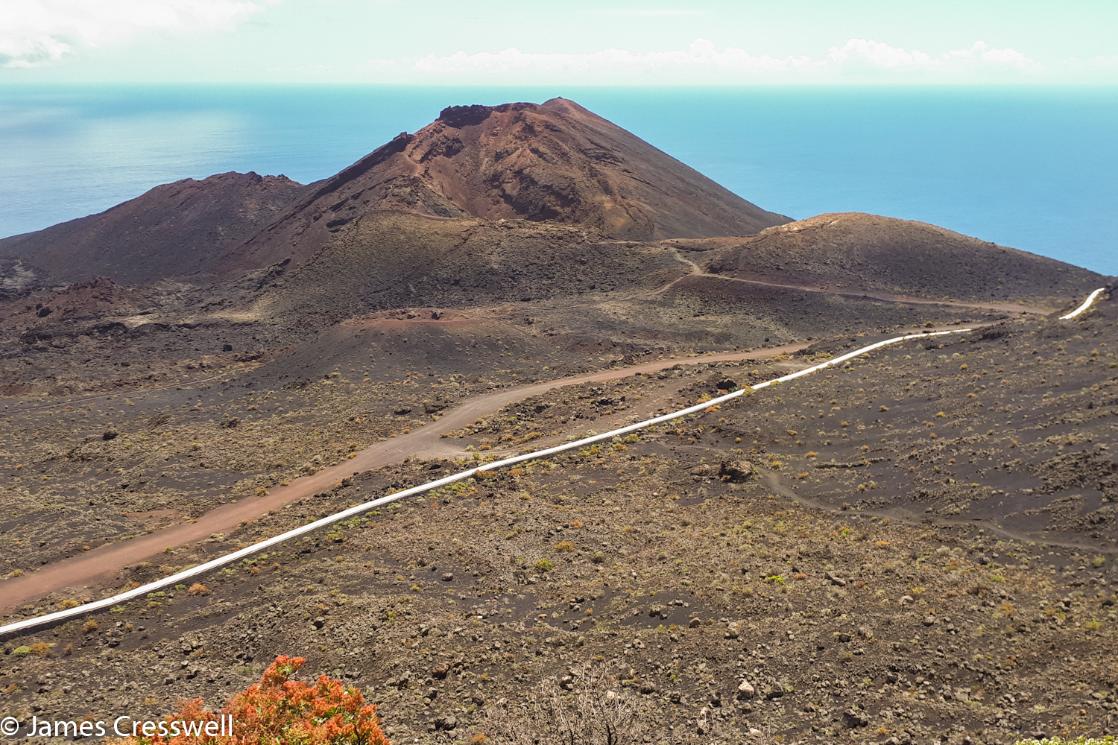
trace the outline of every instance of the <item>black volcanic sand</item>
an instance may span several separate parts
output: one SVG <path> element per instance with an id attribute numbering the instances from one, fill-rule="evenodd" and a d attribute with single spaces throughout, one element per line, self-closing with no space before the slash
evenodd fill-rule
<path id="1" fill-rule="evenodd" d="M 727 427 L 724 438 L 746 437 L 759 457 L 777 457 L 783 464 L 769 474 L 785 492 L 845 509 L 917 518 L 928 515 L 956 522 L 990 525 L 1019 538 L 1083 546 L 1106 554 L 1118 554 L 1118 419 L 1118 348 L 1113 331 L 1118 305 L 1111 299 L 1080 319 L 1071 322 L 1001 323 L 965 335 L 942 337 L 882 351 L 873 358 L 852 363 L 843 375 L 811 377 L 793 388 L 777 388 L 763 399 L 764 425 Z"/>
<path id="2" fill-rule="evenodd" d="M 1091 283 L 1097 288 L 1100 277 L 1085 269 L 956 233 L 930 224 L 861 213 L 824 214 L 768 229 L 749 237 L 668 241 L 712 272 L 726 276 L 864 291 L 876 290 L 930 297 L 992 301 L 997 300 L 1021 301 L 1027 298 L 1043 299 L 1057 307 Z"/>
<path id="3" fill-rule="evenodd" d="M 0 454 L 8 499 L 0 526 L 0 575 L 24 571 L 96 546 L 197 517 L 205 511 L 341 461 L 357 450 L 430 421 L 447 407 L 496 387 L 694 352 L 774 346 L 830 332 L 865 333 L 993 317 L 987 312 L 937 306 L 915 306 L 741 286 L 711 290 L 670 284 L 686 270 L 664 247 L 586 242 L 565 226 L 511 224 L 463 226 L 396 214 L 366 228 L 388 240 L 385 251 L 361 249 L 310 268 L 282 269 L 222 287 L 169 284 L 134 290 L 104 280 L 22 297 L 0 305 L 5 325 L 0 417 L 9 435 Z M 401 267 L 379 266 L 386 292 L 367 296 L 342 281 L 325 281 L 322 268 L 366 260 L 370 268 L 408 233 L 388 231 L 392 225 L 418 231 L 432 252 L 451 252 L 422 279 L 392 283 Z M 563 278 L 563 264 L 586 266 L 589 270 Z M 41 302 L 56 310 L 42 317 L 34 308 Z M 484 267 L 501 266 L 496 283 Z M 466 254 L 450 250 L 461 239 Z"/>
<path id="4" fill-rule="evenodd" d="M 500 743 L 516 725 L 549 731 L 534 709 L 542 700 L 563 708 L 613 692 L 619 706 L 635 714 L 636 742 L 1012 742 L 1021 735 L 1102 733 L 1118 709 L 1118 653 L 1114 522 L 1115 302 L 1110 300 L 1076 322 L 1034 319 L 1005 323 L 964 337 L 913 342 L 821 374 L 759 392 L 699 417 L 405 501 L 204 578 L 202 588 L 178 588 L 99 616 L 7 642 L 0 684 L 7 711 L 53 715 L 164 712 L 177 699 L 200 695 L 214 705 L 252 680 L 276 653 L 307 655 L 309 670 L 331 673 L 364 688 L 379 707 L 393 742 L 464 742 L 481 732 Z M 624 418 L 631 407 L 670 405 L 717 393 L 719 382 L 763 379 L 855 343 L 843 337 L 785 362 L 683 368 L 612 384 L 571 388 L 549 402 L 529 401 L 498 413 L 516 437 L 559 426 L 581 435 L 595 419 Z M 131 571 L 139 582 L 397 487 L 447 473 L 456 463 L 408 463 L 364 476 L 313 501 L 293 504 L 239 531 Z M 490 421 L 460 432 L 475 449 L 508 447 L 488 428 Z M 46 643 L 20 656 L 15 644 Z"/>
<path id="5" fill-rule="evenodd" d="M 1046 315 L 1106 281 L 1092 272 L 915 223 L 864 215 L 826 215 L 786 224 L 575 104 L 557 98 L 541 106 L 453 107 L 419 133 L 399 137 L 335 176 L 304 188 L 282 178 L 236 173 L 166 185 L 109 211 L 0 243 L 0 507 L 0 577 L 11 578 L 106 543 L 188 521 L 229 500 L 249 499 L 439 418 L 449 407 L 508 386 L 705 352 L 810 345 L 788 360 L 682 367 L 523 401 L 456 429 L 427 454 L 456 460 L 412 461 L 366 473 L 197 544 L 170 549 L 91 588 L 53 595 L 7 617 L 25 617 L 159 577 L 350 505 L 503 452 L 572 438 L 706 398 L 905 330 L 984 325 L 969 336 L 915 342 L 788 385 L 768 389 L 696 418 L 409 500 L 107 613 L 0 643 L 0 712 L 65 718 L 160 714 L 191 695 L 217 706 L 283 652 L 368 690 L 396 743 L 520 742 L 513 730 L 551 737 L 557 721 L 627 717 L 631 742 L 1013 742 L 1020 734 L 1101 734 L 1118 713 L 1115 623 L 1115 301 L 1067 324 Z"/>

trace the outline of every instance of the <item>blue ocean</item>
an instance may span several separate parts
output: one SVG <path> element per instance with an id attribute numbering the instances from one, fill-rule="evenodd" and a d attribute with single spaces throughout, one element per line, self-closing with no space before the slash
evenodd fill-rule
<path id="1" fill-rule="evenodd" d="M 0 88 L 0 235 L 17 234 L 104 209 L 162 182 L 231 170 L 281 173 L 304 183 L 328 176 L 404 130 L 413 131 L 432 120 L 444 105 L 569 97 L 631 131 L 760 206 L 798 218 L 823 212 L 856 210 L 927 221 L 985 239 L 1050 256 L 1107 273 L 1118 273 L 1118 88 L 955 88 L 539 89 L 313 87 L 162 87 Z"/>

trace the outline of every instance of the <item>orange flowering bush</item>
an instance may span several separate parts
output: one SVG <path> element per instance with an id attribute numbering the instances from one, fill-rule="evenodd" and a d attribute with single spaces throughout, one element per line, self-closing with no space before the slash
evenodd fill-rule
<path id="1" fill-rule="evenodd" d="M 366 704 L 361 692 L 325 675 L 310 683 L 294 680 L 290 677 L 306 662 L 303 658 L 278 656 L 263 674 L 260 680 L 234 696 L 220 712 L 206 710 L 201 700 L 189 701 L 180 712 L 165 717 L 158 733 L 136 733 L 123 741 L 129 745 L 287 745 L 390 745 L 380 726 L 375 705 Z"/>

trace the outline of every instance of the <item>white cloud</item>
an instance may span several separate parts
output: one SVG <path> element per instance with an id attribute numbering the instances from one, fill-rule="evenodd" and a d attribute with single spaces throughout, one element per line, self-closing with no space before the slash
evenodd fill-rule
<path id="1" fill-rule="evenodd" d="M 827 59 L 836 66 L 864 64 L 869 66 L 887 69 L 927 67 L 933 63 L 933 57 L 919 50 L 912 51 L 892 46 L 883 42 L 861 39 L 851 39 L 841 46 L 831 48 L 828 52 Z"/>
<path id="2" fill-rule="evenodd" d="M 154 33 L 180 33 L 230 29 L 253 15 L 273 0 L 3 0 L 0 4 L 0 67 L 15 68 L 31 67 L 57 61 L 83 49 L 109 46 Z"/>
<path id="3" fill-rule="evenodd" d="M 15 68 L 27 68 L 59 60 L 71 51 L 71 45 L 49 35 L 29 37 L 10 37 L 5 33 L 0 39 L 0 67 Z"/>
<path id="4" fill-rule="evenodd" d="M 931 54 L 918 50 L 908 50 L 877 41 L 861 39 L 850 39 L 845 44 L 829 49 L 827 59 L 836 65 L 849 67 L 863 65 L 886 70 L 906 70 L 942 71 L 954 68 L 997 68 L 1025 70 L 1035 65 L 1027 56 L 1012 48 L 993 48 L 981 41 L 977 41 L 969 47 L 951 50 L 940 54 Z"/>
<path id="5" fill-rule="evenodd" d="M 729 84 L 755 82 L 819 82 L 841 80 L 918 80 L 1017 79 L 1040 68 L 1017 49 L 991 47 L 980 40 L 968 47 L 937 53 L 897 47 L 878 41 L 853 38 L 820 54 L 777 56 L 752 53 L 742 48 L 720 46 L 700 38 L 683 49 L 663 51 L 635 51 L 615 48 L 579 53 L 524 51 L 516 48 L 472 53 L 461 52 L 445 55 L 428 55 L 411 60 L 371 60 L 370 70 L 385 76 L 401 76 L 430 80 L 484 79 L 494 82 L 565 82 L 591 80 L 602 82 L 697 83 Z"/>

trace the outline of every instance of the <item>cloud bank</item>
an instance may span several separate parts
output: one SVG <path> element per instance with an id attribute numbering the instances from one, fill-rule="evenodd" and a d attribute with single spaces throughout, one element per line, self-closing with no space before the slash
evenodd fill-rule
<path id="1" fill-rule="evenodd" d="M 186 33 L 200 31 L 226 30 L 236 26 L 268 4 L 269 0 L 1 0 L 0 5 L 0 68 L 28 68 L 55 62 L 86 49 L 106 47 L 156 33 Z"/>
<path id="2" fill-rule="evenodd" d="M 650 49 L 634 41 L 634 46 L 590 47 L 577 51 L 546 45 L 563 42 L 527 34 L 499 36 L 519 40 L 506 48 L 484 44 L 458 52 L 435 39 L 384 45 L 383 57 L 368 59 L 370 44 L 356 43 L 351 33 L 346 44 L 330 45 L 330 37 L 301 37 L 301 28 L 290 26 L 300 10 L 270 17 L 269 34 L 255 34 L 247 43 L 256 54 L 243 54 L 235 32 L 215 47 L 212 65 L 200 74 L 216 80 L 461 85 L 663 85 L 930 84 L 1099 83 L 1118 82 L 1118 58 L 1111 53 L 1062 59 L 1035 59 L 1019 49 L 976 41 L 944 50 L 898 46 L 879 39 L 835 36 L 832 44 L 785 53 L 696 38 L 689 34 L 666 48 Z M 146 79 L 161 74 L 190 75 L 171 66 L 177 54 L 190 49 L 195 34 L 233 32 L 282 0 L 0 0 L 0 74 L 21 77 L 23 69 L 44 68 L 26 78 L 61 77 L 108 57 L 109 78 Z M 378 7 L 406 8 L 402 0 L 304 0 L 314 19 Z M 701 9 L 647 6 L 618 8 L 605 6 L 589 11 L 595 15 L 650 18 L 673 23 L 675 18 L 710 14 Z M 102 55 L 108 48 L 148 41 L 131 59 L 128 54 Z M 161 72 L 147 73 L 147 61 L 162 63 Z"/>

